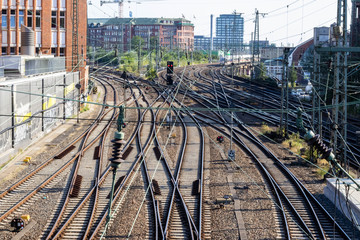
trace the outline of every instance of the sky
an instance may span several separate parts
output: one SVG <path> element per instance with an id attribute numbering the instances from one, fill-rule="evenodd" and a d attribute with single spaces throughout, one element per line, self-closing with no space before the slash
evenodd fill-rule
<path id="1" fill-rule="evenodd" d="M 260 40 L 266 40 L 279 46 L 295 46 L 309 39 L 313 36 L 313 27 L 330 26 L 330 24 L 336 22 L 337 6 L 337 0 L 152 0 L 135 0 L 141 3 L 129 2 L 124 0 L 124 17 L 129 17 L 129 12 L 132 11 L 132 17 L 162 17 L 177 18 L 183 16 L 194 23 L 195 29 L 195 35 L 199 35 L 210 36 L 210 15 L 214 14 L 214 37 L 216 18 L 221 14 L 230 14 L 234 12 L 241 13 L 244 18 L 244 42 L 251 40 L 251 34 L 254 30 L 255 9 L 264 14 L 259 17 Z M 100 5 L 100 0 L 87 0 L 92 3 L 88 5 L 88 17 L 92 18 L 113 17 L 118 16 L 118 3 L 113 3 Z M 351 11 L 351 4 L 348 0 L 348 20 L 350 23 Z"/>

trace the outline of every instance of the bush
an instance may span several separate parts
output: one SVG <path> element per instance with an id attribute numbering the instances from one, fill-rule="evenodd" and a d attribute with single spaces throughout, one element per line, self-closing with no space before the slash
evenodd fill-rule
<path id="1" fill-rule="evenodd" d="M 158 77 L 157 74 L 156 70 L 152 67 L 153 66 L 148 65 L 146 75 L 145 73 L 145 77 L 149 80 L 153 80 Z"/>
<path id="2" fill-rule="evenodd" d="M 293 152 L 299 155 L 300 155 L 300 149 L 303 148 L 307 145 L 306 144 L 304 140 L 300 138 L 300 137 L 299 133 L 294 133 L 289 136 L 289 139 L 286 139 L 282 144 L 286 147 L 288 148 Z"/>

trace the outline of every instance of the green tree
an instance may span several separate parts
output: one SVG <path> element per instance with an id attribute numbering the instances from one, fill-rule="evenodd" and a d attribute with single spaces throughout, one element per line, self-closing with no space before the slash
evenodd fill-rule
<path id="1" fill-rule="evenodd" d="M 157 73 L 153 66 L 152 65 L 148 65 L 147 67 L 147 71 L 145 75 L 145 77 L 149 80 L 153 80 L 158 77 L 157 74 Z"/>
<path id="2" fill-rule="evenodd" d="M 289 79 L 288 77 L 289 82 L 291 85 L 291 87 L 295 87 L 296 86 L 297 76 L 297 70 L 296 70 L 294 65 L 293 64 L 289 70 Z"/>
<path id="3" fill-rule="evenodd" d="M 139 36 L 136 36 L 132 38 L 131 43 L 132 50 L 137 51 L 139 50 L 139 46 L 141 50 L 144 47 L 145 43 L 144 39 Z"/>
<path id="4" fill-rule="evenodd" d="M 137 57 L 135 52 L 128 52 L 121 56 L 120 64 L 120 68 L 122 71 L 133 72 L 136 70 L 137 66 Z"/>
<path id="5" fill-rule="evenodd" d="M 266 75 L 267 71 L 264 63 L 262 61 L 259 66 L 259 73 L 258 78 L 263 81 L 267 78 Z"/>
<path id="6" fill-rule="evenodd" d="M 114 66 L 118 65 L 118 61 L 116 55 L 115 57 L 115 52 L 114 50 L 110 51 L 107 51 L 103 49 L 97 49 L 95 53 L 95 64 L 109 64 L 110 62 L 110 65 Z"/>
<path id="7" fill-rule="evenodd" d="M 151 37 L 150 38 L 150 50 L 155 50 L 158 44 L 158 39 L 159 41 L 158 37 L 153 36 Z"/>

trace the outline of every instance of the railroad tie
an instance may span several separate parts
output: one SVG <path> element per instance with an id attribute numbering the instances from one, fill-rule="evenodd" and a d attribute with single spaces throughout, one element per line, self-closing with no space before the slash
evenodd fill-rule
<path id="1" fill-rule="evenodd" d="M 200 180 L 198 179 L 194 181 L 192 187 L 192 196 L 194 196 L 200 194 Z"/>
<path id="2" fill-rule="evenodd" d="M 158 183 L 154 178 L 152 181 L 152 185 L 153 191 L 155 195 L 161 195 L 161 192 L 160 187 Z"/>
<path id="3" fill-rule="evenodd" d="M 69 196 L 70 198 L 74 198 L 78 197 L 80 190 L 83 177 L 81 175 L 77 175 L 75 181 L 74 185 L 73 185 Z"/>
<path id="4" fill-rule="evenodd" d="M 68 153 L 72 151 L 75 147 L 76 146 L 72 145 L 70 146 L 66 149 L 54 157 L 56 159 L 60 159 L 67 155 Z"/>
<path id="5" fill-rule="evenodd" d="M 126 159 L 129 155 L 133 149 L 132 145 L 131 147 L 130 145 L 122 155 L 122 159 L 125 160 L 126 160 Z"/>
<path id="6" fill-rule="evenodd" d="M 159 148 L 160 147 L 154 147 L 153 149 L 156 156 L 157 160 L 161 160 L 162 156 L 161 152 Z"/>
<path id="7" fill-rule="evenodd" d="M 100 159 L 100 149 L 101 147 L 100 146 L 96 146 L 94 152 L 93 159 L 98 160 L 96 159 Z"/>

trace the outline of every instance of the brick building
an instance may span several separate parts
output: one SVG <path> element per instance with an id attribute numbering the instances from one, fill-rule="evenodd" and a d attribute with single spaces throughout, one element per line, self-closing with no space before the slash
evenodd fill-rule
<path id="1" fill-rule="evenodd" d="M 24 25 L 34 32 L 33 38 L 35 50 L 37 56 L 43 55 L 47 55 L 56 57 L 60 56 L 64 56 L 66 60 L 66 67 L 67 71 L 71 71 L 72 58 L 73 16 L 73 1 L 69 0 L 1 0 L 0 5 L 2 12 L 0 20 L 1 24 L 0 38 L 2 39 L 1 44 L 1 55 L 20 55 L 21 39 L 21 25 Z M 82 60 L 86 59 L 86 34 L 87 28 L 86 24 L 87 14 L 87 0 L 78 0 L 78 53 L 80 64 L 81 79 L 86 79 L 86 62 Z"/>
<path id="2" fill-rule="evenodd" d="M 142 37 L 145 41 L 145 46 L 148 47 L 148 38 L 155 37 L 158 41 L 160 46 L 171 48 L 179 47 L 183 49 L 193 49 L 194 43 L 194 26 L 190 21 L 183 18 L 112 18 L 104 22 L 104 19 L 88 19 L 88 36 L 89 46 L 100 47 L 107 49 L 112 49 L 117 47 L 121 50 L 126 51 L 131 48 L 131 39 L 136 36 Z"/>

